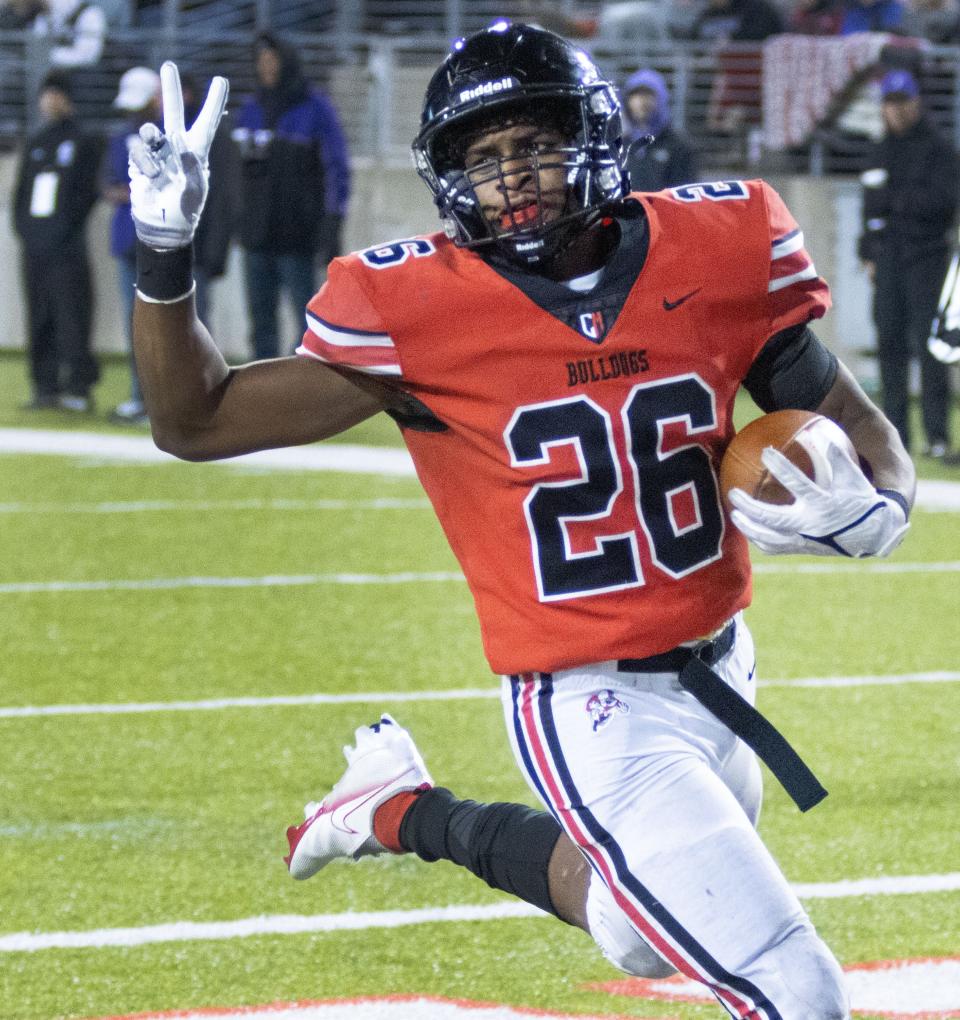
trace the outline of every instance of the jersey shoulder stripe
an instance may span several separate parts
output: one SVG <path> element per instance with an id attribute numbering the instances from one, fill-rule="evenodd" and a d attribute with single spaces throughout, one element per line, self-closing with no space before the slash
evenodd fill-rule
<path id="1" fill-rule="evenodd" d="M 401 375 L 401 368 L 393 340 L 388 334 L 363 331 L 336 326 L 308 311 L 306 316 L 307 328 L 297 353 L 328 363 L 375 375 Z"/>
<path id="2" fill-rule="evenodd" d="M 796 283 L 817 278 L 817 273 L 814 263 L 805 249 L 803 231 L 797 228 L 774 240 L 771 245 L 771 273 L 768 288 L 768 293 L 774 293 Z"/>
<path id="3" fill-rule="evenodd" d="M 804 245 L 804 236 L 802 230 L 798 227 L 775 239 L 771 243 L 771 258 L 775 261 L 802 249 Z"/>
<path id="4" fill-rule="evenodd" d="M 306 308 L 306 330 L 296 353 L 333 365 L 373 375 L 400 377 L 402 373 L 399 355 L 393 338 L 385 322 L 370 300 L 358 277 L 356 262 L 338 257 L 330 264 L 327 280 Z"/>
<path id="5" fill-rule="evenodd" d="M 350 359 L 344 359 L 340 353 L 342 349 L 327 345 L 322 341 L 311 343 L 305 335 L 304 341 L 296 350 L 296 354 L 312 358 L 325 363 L 373 375 L 402 376 L 402 370 L 395 356 L 378 348 L 352 349 Z"/>
<path id="6" fill-rule="evenodd" d="M 804 234 L 777 192 L 764 182 L 758 188 L 766 203 L 769 238 L 769 271 L 767 288 L 771 321 L 770 327 L 773 332 L 822 316 L 830 305 L 829 289 L 818 273 L 812 258 L 806 249 Z"/>
<path id="7" fill-rule="evenodd" d="M 336 346 L 353 347 L 395 347 L 394 343 L 389 334 L 352 328 L 332 323 L 308 311 L 306 315 L 308 329 L 328 343 Z"/>

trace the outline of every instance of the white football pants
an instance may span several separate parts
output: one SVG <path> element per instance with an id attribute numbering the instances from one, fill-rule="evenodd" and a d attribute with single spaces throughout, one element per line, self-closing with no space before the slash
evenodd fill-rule
<path id="1" fill-rule="evenodd" d="M 842 1020 L 850 1015 L 841 970 L 755 830 L 761 802 L 761 773 L 754 753 L 680 685 L 676 673 L 619 673 L 616 662 L 604 662 L 550 674 L 523 674 L 503 679 L 502 700 L 514 755 L 530 786 L 594 868 L 586 908 L 592 936 L 612 963 L 632 975 L 660 978 L 676 970 L 708 986 L 731 1016 L 752 1020 Z M 752 704 L 755 698 L 753 641 L 740 615 L 734 647 L 713 669 Z"/>

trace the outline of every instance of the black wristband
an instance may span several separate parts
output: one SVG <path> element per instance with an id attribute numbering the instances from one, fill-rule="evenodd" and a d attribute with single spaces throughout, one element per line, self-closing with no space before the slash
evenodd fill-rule
<path id="1" fill-rule="evenodd" d="M 899 505 L 903 511 L 906 520 L 909 520 L 910 508 L 907 500 L 902 494 L 895 490 L 879 488 L 876 490 L 878 494 L 888 498 Z"/>
<path id="2" fill-rule="evenodd" d="M 138 239 L 136 245 L 137 279 L 135 289 L 147 299 L 159 302 L 172 302 L 187 296 L 193 288 L 193 245 L 169 250 L 153 249 Z"/>

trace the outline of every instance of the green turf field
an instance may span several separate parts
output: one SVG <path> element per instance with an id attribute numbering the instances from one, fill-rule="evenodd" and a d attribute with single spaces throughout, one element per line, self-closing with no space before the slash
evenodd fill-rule
<path id="1" fill-rule="evenodd" d="M 0 1019 L 47 1020 L 410 992 L 592 1015 L 693 1018 L 721 1016 L 719 1007 L 615 995 L 586 987 L 619 979 L 586 936 L 547 918 L 525 917 L 288 934 L 225 928 L 222 937 L 136 941 L 151 926 L 507 903 L 507 899 L 451 865 L 395 857 L 333 867 L 308 883 L 291 882 L 282 861 L 285 827 L 338 778 L 353 729 L 386 708 L 412 730 L 435 777 L 466 797 L 532 800 L 511 759 L 495 698 L 392 701 L 376 695 L 492 688 L 467 592 L 442 536 L 415 480 L 338 473 L 249 471 L 233 465 L 123 465 L 96 459 L 0 454 Z M 854 686 L 767 686 L 761 704 L 813 762 L 832 795 L 810 814 L 800 815 L 772 780 L 768 784 L 761 831 L 793 883 L 826 883 L 841 892 L 808 898 L 807 909 L 844 965 L 901 959 L 957 957 L 960 948 L 957 780 L 960 749 L 960 517 L 917 510 L 912 534 L 891 561 L 900 573 L 844 563 L 833 573 L 807 574 L 792 569 L 805 561 L 762 560 L 750 622 L 758 645 L 761 678 L 872 677 Z M 62 428 L 62 416 L 16 413 L 18 364 L 6 359 L 0 426 Z M 952 876 L 922 893 L 843 893 L 843 884 L 882 877 Z M 183 702 L 178 711 L 15 713 L 16 708 Z M 354 695 L 344 703 L 197 705 L 205 700 L 319 695 Z M 43 935 L 113 931 L 117 945 L 40 948 Z M 376 422 L 347 439 L 393 442 L 393 425 Z M 960 481 L 960 473 L 923 463 L 924 474 Z M 877 682 L 941 671 L 939 682 Z M 109 384 L 122 396 L 122 366 L 111 366 Z M 383 579 L 400 574 L 437 575 L 427 580 Z"/>

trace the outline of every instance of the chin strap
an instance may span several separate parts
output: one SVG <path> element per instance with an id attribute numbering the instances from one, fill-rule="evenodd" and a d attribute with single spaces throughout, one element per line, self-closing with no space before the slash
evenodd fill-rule
<path id="1" fill-rule="evenodd" d="M 656 137 L 652 134 L 647 133 L 638 136 L 627 145 L 624 154 L 624 162 L 627 162 L 632 156 L 653 143 Z"/>

